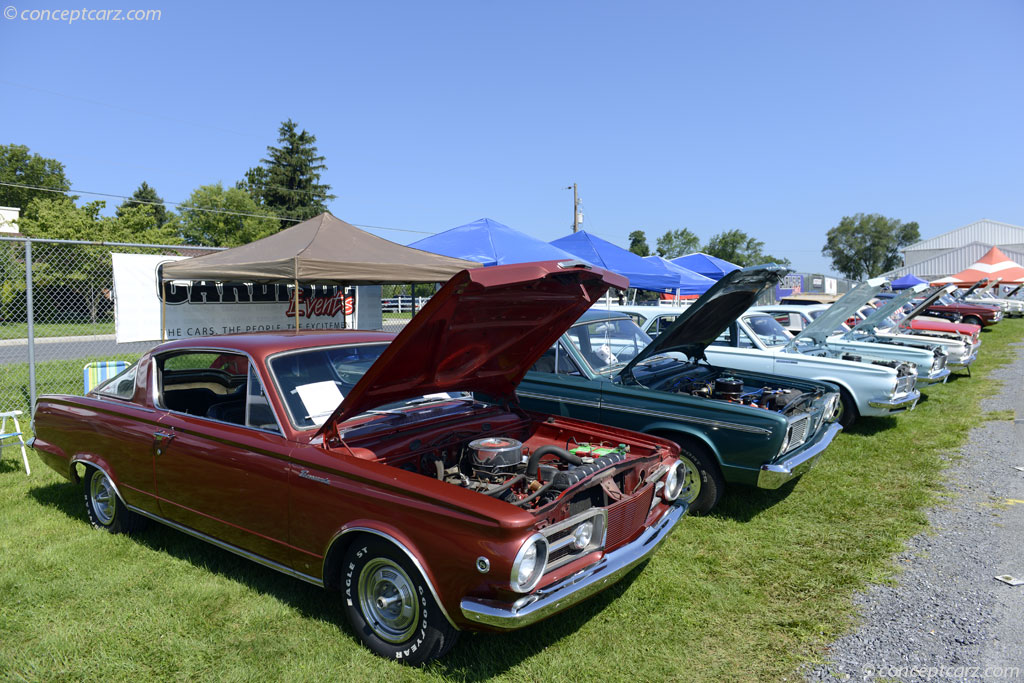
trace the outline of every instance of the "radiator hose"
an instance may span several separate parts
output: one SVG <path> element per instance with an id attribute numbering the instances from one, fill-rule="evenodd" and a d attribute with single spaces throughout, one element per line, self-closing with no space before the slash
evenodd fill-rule
<path id="1" fill-rule="evenodd" d="M 530 455 L 525 473 L 527 478 L 531 480 L 536 478 L 540 461 L 543 456 L 549 454 L 553 454 L 560 458 L 562 461 L 572 465 L 580 466 L 584 463 L 580 457 L 570 453 L 564 449 L 554 446 L 546 445 L 538 448 Z"/>

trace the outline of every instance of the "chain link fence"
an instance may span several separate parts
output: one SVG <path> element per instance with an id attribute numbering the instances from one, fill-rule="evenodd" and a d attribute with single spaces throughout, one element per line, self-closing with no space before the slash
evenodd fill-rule
<path id="1" fill-rule="evenodd" d="M 36 396 L 47 393 L 81 394 L 83 390 L 83 367 L 90 362 L 112 360 L 137 361 L 155 342 L 120 344 L 115 343 L 114 296 L 111 252 L 138 254 L 196 256 L 214 252 L 219 248 L 32 239 L 21 237 L 0 237 L 0 411 L 20 410 L 29 415 Z"/>

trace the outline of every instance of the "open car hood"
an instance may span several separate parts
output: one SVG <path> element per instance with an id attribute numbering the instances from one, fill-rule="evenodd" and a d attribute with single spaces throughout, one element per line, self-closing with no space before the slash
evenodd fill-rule
<path id="1" fill-rule="evenodd" d="M 861 307 L 877 295 L 888 282 L 885 278 L 874 278 L 858 285 L 833 304 L 819 316 L 808 324 L 795 338 L 788 343 L 787 348 L 795 349 L 799 341 L 810 341 L 817 345 L 823 343 L 827 337 L 834 335 L 837 328 L 855 313 Z"/>
<path id="2" fill-rule="evenodd" d="M 983 278 L 963 292 L 957 294 L 959 299 L 964 300 L 971 294 L 980 287 L 985 286 L 988 282 L 988 278 Z"/>
<path id="3" fill-rule="evenodd" d="M 317 433 L 324 433 L 349 418 L 385 404 L 435 393 L 454 391 L 477 391 L 500 400 L 514 400 L 516 386 L 530 367 L 578 317 L 611 287 L 628 288 L 627 278 L 576 260 L 526 263 L 464 270 L 452 277 L 411 320 L 372 365 Z"/>
<path id="4" fill-rule="evenodd" d="M 902 322 L 908 322 L 925 313 L 926 309 L 937 301 L 941 297 L 946 294 L 949 294 L 956 289 L 956 285 L 950 284 L 933 288 L 924 298 L 920 303 L 919 301 L 904 318 Z"/>
<path id="5" fill-rule="evenodd" d="M 858 332 L 870 333 L 875 331 L 889 316 L 900 309 L 908 302 L 921 292 L 928 288 L 927 284 L 921 283 L 903 290 L 891 298 L 882 302 L 880 306 L 876 308 L 844 335 L 844 338 L 851 338 Z"/>
<path id="6" fill-rule="evenodd" d="M 766 264 L 733 271 L 725 275 L 690 306 L 663 332 L 633 358 L 620 374 L 625 377 L 630 377 L 636 364 L 654 355 L 670 352 L 680 352 L 695 360 L 703 358 L 705 348 L 712 342 L 734 321 L 751 306 L 764 290 L 780 282 L 789 269 L 775 264 Z"/>

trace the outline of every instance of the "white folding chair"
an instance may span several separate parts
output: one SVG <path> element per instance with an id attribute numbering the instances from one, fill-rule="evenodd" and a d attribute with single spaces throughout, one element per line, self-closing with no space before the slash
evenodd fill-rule
<path id="1" fill-rule="evenodd" d="M 18 421 L 17 416 L 22 415 L 22 411 L 16 410 L 17 411 L 0 412 L 0 440 L 0 457 L 2 457 L 3 448 L 13 444 L 4 444 L 6 440 L 15 438 L 19 441 L 24 464 L 26 471 L 26 475 L 30 475 L 30 468 L 25 445 L 20 426 Z M 8 432 L 6 427 L 8 418 L 12 420 L 14 425 L 14 431 Z"/>

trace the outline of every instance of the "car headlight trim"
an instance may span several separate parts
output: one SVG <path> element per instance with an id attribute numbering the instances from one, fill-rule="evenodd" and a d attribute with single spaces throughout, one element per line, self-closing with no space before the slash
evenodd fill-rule
<path id="1" fill-rule="evenodd" d="M 528 593 L 535 588 L 544 574 L 548 558 L 548 544 L 546 539 L 541 533 L 535 533 L 526 540 L 520 548 L 513 563 L 510 580 L 510 586 L 515 592 Z"/>
<path id="2" fill-rule="evenodd" d="M 685 482 L 685 465 L 681 460 L 677 460 L 670 468 L 665 476 L 664 485 L 662 492 L 663 499 L 667 502 L 674 502 L 682 492 Z"/>

